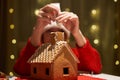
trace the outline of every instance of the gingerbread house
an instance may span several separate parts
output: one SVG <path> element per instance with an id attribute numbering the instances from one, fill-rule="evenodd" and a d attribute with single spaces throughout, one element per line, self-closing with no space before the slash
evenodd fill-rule
<path id="1" fill-rule="evenodd" d="M 64 42 L 64 33 L 60 32 L 53 32 L 51 35 L 51 41 L 50 43 L 46 43 L 39 47 L 36 51 L 31 57 L 28 61 L 31 65 L 31 77 L 36 79 L 43 80 L 77 80 L 77 63 L 79 63 L 79 60 L 78 59 L 74 54 L 71 49 L 69 45 L 65 40 Z"/>

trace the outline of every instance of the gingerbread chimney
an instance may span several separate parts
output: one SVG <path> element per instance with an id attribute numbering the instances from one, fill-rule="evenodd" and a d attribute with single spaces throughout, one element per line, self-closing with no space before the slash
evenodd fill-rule
<path id="1" fill-rule="evenodd" d="M 58 41 L 64 41 L 64 32 L 52 32 L 49 34 L 51 34 L 50 38 L 51 37 L 50 43 L 53 45 Z"/>

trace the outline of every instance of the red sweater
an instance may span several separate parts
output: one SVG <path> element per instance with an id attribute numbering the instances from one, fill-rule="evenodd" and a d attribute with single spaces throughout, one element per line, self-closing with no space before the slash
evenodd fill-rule
<path id="1" fill-rule="evenodd" d="M 87 41 L 87 42 L 84 47 L 79 47 L 77 46 L 76 48 L 72 48 L 72 49 L 74 53 L 78 58 L 80 61 L 80 63 L 78 65 L 78 70 L 82 71 L 86 71 L 91 72 L 91 71 L 95 73 L 100 73 L 101 71 L 102 66 L 99 53 L 91 46 L 88 40 Z M 28 63 L 27 62 L 29 58 L 33 55 L 35 51 L 38 47 L 34 47 L 30 42 L 29 39 L 26 45 L 22 50 L 19 57 L 16 62 L 14 66 L 14 71 L 18 74 L 24 76 L 29 76 L 30 74 L 30 64 Z"/>

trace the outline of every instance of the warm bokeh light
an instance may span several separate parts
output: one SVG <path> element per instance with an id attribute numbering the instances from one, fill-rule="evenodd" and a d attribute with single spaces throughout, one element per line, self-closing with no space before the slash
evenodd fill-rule
<path id="1" fill-rule="evenodd" d="M 39 13 L 39 9 L 36 9 L 34 12 L 35 15 L 37 16 Z"/>
<path id="2" fill-rule="evenodd" d="M 10 54 L 10 59 L 14 60 L 15 58 L 16 57 L 12 54 L 11 56 Z"/>
<path id="3" fill-rule="evenodd" d="M 16 44 L 16 39 L 12 39 L 12 44 Z"/>
<path id="4" fill-rule="evenodd" d="M 96 25 L 92 25 L 91 27 L 94 31 L 97 27 Z"/>
<path id="5" fill-rule="evenodd" d="M 10 76 L 14 76 L 13 72 L 9 72 L 9 74 Z"/>
<path id="6" fill-rule="evenodd" d="M 70 12 L 70 8 L 67 8 L 64 10 Z"/>
<path id="7" fill-rule="evenodd" d="M 10 27 L 10 29 L 14 29 L 15 25 L 14 27 L 14 24 L 11 24 Z"/>
<path id="8" fill-rule="evenodd" d="M 120 64 L 119 60 L 116 60 L 115 65 L 119 65 Z"/>
<path id="9" fill-rule="evenodd" d="M 95 32 L 99 31 L 99 29 L 98 25 L 93 24 L 90 28 L 90 30 L 92 33 L 96 33 Z"/>
<path id="10" fill-rule="evenodd" d="M 97 11 L 94 9 L 91 11 L 92 15 L 96 15 Z"/>
<path id="11" fill-rule="evenodd" d="M 118 49 L 119 45 L 118 47 L 118 44 L 114 44 L 114 49 Z"/>
<path id="12" fill-rule="evenodd" d="M 93 9 L 92 11 L 91 9 L 91 14 L 92 18 L 97 19 L 99 19 L 100 10 L 98 9 Z"/>
<path id="13" fill-rule="evenodd" d="M 9 10 L 9 13 L 13 13 L 14 11 L 13 7 L 12 9 L 11 7 Z"/>
<path id="14" fill-rule="evenodd" d="M 99 39 L 95 39 L 93 42 L 95 43 L 93 44 L 99 44 Z"/>
<path id="15" fill-rule="evenodd" d="M 119 0 L 114 0 L 114 2 L 117 2 Z"/>

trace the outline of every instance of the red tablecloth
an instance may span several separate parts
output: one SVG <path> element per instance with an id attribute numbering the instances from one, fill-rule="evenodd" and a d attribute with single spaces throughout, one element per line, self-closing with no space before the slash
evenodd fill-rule
<path id="1" fill-rule="evenodd" d="M 104 80 L 106 79 L 98 78 L 97 78 L 90 76 L 81 75 L 80 77 L 79 75 L 77 80 Z"/>
<path id="2" fill-rule="evenodd" d="M 96 78 L 91 76 L 79 75 L 81 76 L 78 76 L 77 80 L 106 80 L 101 78 Z M 34 80 L 29 78 L 23 77 L 19 77 L 15 80 Z"/>

